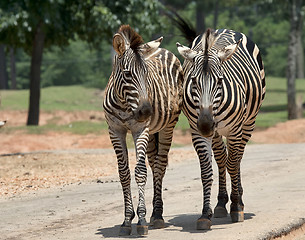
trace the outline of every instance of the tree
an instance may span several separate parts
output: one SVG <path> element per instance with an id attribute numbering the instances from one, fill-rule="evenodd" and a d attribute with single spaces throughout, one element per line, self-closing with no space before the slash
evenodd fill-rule
<path id="1" fill-rule="evenodd" d="M 5 46 L 2 44 L 0 44 L 0 89 L 7 89 L 8 87 L 8 77 L 6 65 L 6 61 Z"/>
<path id="2" fill-rule="evenodd" d="M 30 79 L 30 98 L 27 125 L 39 125 L 39 117 L 40 85 L 41 66 L 44 49 L 50 48 L 52 46 L 58 46 L 63 47 L 69 45 L 69 41 L 77 36 L 82 40 L 86 41 L 94 47 L 99 47 L 100 42 L 104 39 L 111 41 L 113 34 L 122 23 L 132 23 L 136 24 L 137 28 L 144 32 L 155 31 L 161 25 L 158 21 L 158 2 L 155 0 L 128 0 L 118 1 L 96 0 L 3 0 L 0 3 L 0 42 L 15 48 L 22 48 L 31 56 Z"/>
<path id="3" fill-rule="evenodd" d="M 297 78 L 304 78 L 304 54 L 297 54 Z M 297 52 L 299 53 L 303 53 L 304 51 L 302 40 L 302 36 L 303 22 L 304 18 L 302 13 L 300 16 L 300 23 L 298 29 L 299 32 L 297 42 L 298 48 Z"/>
<path id="4" fill-rule="evenodd" d="M 13 48 L 11 46 L 10 51 L 10 69 L 11 85 L 11 89 L 15 89 L 17 88 L 16 75 L 16 63 L 15 52 Z"/>
<path id="5" fill-rule="evenodd" d="M 297 61 L 298 41 L 299 37 L 301 34 L 301 29 L 300 25 L 302 24 L 302 16 L 301 18 L 303 0 L 291 0 L 289 5 L 290 13 L 290 30 L 289 37 L 288 56 L 287 79 L 287 88 L 288 110 L 288 119 L 296 119 L 298 115 L 297 111 L 296 96 L 296 90 L 295 85 L 296 73 Z"/>

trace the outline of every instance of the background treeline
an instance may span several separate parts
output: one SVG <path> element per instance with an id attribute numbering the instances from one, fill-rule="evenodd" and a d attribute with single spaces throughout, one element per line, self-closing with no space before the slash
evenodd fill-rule
<path id="1" fill-rule="evenodd" d="M 159 0 L 159 22 L 154 32 L 150 31 L 143 31 L 144 40 L 147 41 L 162 35 L 165 37 L 161 46 L 170 50 L 178 55 L 175 42 L 187 43 L 182 37 L 178 30 L 167 16 L 171 11 L 176 12 L 189 21 L 189 23 L 196 27 L 198 32 L 202 32 L 207 28 L 227 28 L 242 32 L 246 34 L 256 42 L 262 53 L 267 76 L 286 77 L 286 72 L 289 30 L 289 18 L 285 11 L 283 1 L 270 1 L 213 0 L 203 1 Z M 54 46 L 44 49 L 44 53 L 41 70 L 41 87 L 79 84 L 103 89 L 107 82 L 111 71 L 113 50 L 112 52 L 111 37 L 108 36 L 98 43 L 98 47 L 93 47 L 86 42 L 77 37 L 73 40 L 70 40 L 70 45 L 66 46 Z M 29 79 L 31 58 L 28 55 L 22 48 L 15 48 L 2 44 L 0 47 L 0 66 L 3 61 L 5 68 L 0 70 L 4 71 L 5 80 L 2 80 L 1 89 L 5 88 L 28 89 L 30 83 Z M 304 54 L 304 38 L 301 38 L 298 52 L 301 59 L 298 60 L 298 78 L 304 78 L 304 62 L 302 58 Z M 142 33 L 136 24 L 132 22 L 132 26 Z"/>

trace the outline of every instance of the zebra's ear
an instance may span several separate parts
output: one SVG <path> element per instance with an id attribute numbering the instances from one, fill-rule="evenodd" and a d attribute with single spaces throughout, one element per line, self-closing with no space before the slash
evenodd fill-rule
<path id="1" fill-rule="evenodd" d="M 140 46 L 140 49 L 144 55 L 147 55 L 152 53 L 156 51 L 160 45 L 163 39 L 163 37 L 161 37 L 157 39 L 146 43 Z"/>
<path id="2" fill-rule="evenodd" d="M 185 46 L 184 46 L 178 42 L 176 43 L 178 51 L 183 57 L 184 58 L 192 61 L 194 58 L 198 53 L 196 51 L 192 50 L 189 48 Z"/>
<path id="3" fill-rule="evenodd" d="M 121 57 L 126 50 L 127 48 L 126 43 L 123 36 L 119 33 L 116 33 L 113 38 L 113 47 L 116 52 L 117 52 L 120 57 Z"/>
<path id="4" fill-rule="evenodd" d="M 240 43 L 240 39 L 238 42 L 227 46 L 218 52 L 217 54 L 221 61 L 223 62 L 231 58 L 232 56 L 236 51 L 237 50 Z"/>

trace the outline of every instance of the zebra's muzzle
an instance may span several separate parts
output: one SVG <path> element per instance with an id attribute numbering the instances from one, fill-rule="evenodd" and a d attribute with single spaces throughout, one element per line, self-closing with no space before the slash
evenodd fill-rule
<path id="1" fill-rule="evenodd" d="M 214 131 L 215 127 L 215 121 L 214 123 L 212 112 L 208 109 L 202 109 L 200 113 L 198 118 L 197 125 L 198 130 L 200 134 L 204 137 L 209 137 L 213 136 Z"/>
<path id="2" fill-rule="evenodd" d="M 149 101 L 141 101 L 138 107 L 135 111 L 134 114 L 135 120 L 139 122 L 143 122 L 147 120 L 152 114 L 152 107 Z"/>

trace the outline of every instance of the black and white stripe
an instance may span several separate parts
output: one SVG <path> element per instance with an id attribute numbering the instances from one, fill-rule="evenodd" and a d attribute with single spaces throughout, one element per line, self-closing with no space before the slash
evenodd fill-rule
<path id="1" fill-rule="evenodd" d="M 109 126 L 109 132 L 112 143 L 117 156 L 119 175 L 123 190 L 125 207 L 125 219 L 120 230 L 120 234 L 127 235 L 131 233 L 131 222 L 135 215 L 131 194 L 130 185 L 131 178 L 128 163 L 128 154 L 126 144 L 126 133 L 130 131 L 134 139 L 137 161 L 135 172 L 135 177 L 139 192 L 139 199 L 137 213 L 139 218 L 137 229 L 139 234 L 147 234 L 145 198 L 145 188 L 147 173 L 145 162 L 146 154 L 153 173 L 154 189 L 152 222 L 155 228 L 164 227 L 162 193 L 162 180 L 165 173 L 168 160 L 168 154 L 172 141 L 173 131 L 182 107 L 183 81 L 182 68 L 178 59 L 170 52 L 159 47 L 162 38 L 144 44 L 141 37 L 128 26 L 124 25 L 114 37 L 113 46 L 117 53 L 113 63 L 113 70 L 106 88 L 104 103 L 104 109 L 107 122 Z"/>
<path id="2" fill-rule="evenodd" d="M 233 222 L 243 221 L 243 212 L 244 206 L 242 200 L 243 190 L 241 184 L 240 164 L 246 144 L 249 140 L 255 124 L 255 120 L 265 95 L 265 75 L 263 65 L 258 47 L 248 38 L 243 34 L 231 30 L 223 29 L 214 31 L 209 29 L 203 34 L 196 37 L 189 48 L 177 43 L 178 50 L 185 59 L 183 66 L 185 81 L 184 86 L 183 111 L 189 120 L 194 148 L 196 149 L 200 162 L 202 183 L 204 196 L 202 216 L 197 222 L 197 229 L 209 229 L 211 224 L 210 219 L 212 215 L 212 210 L 210 206 L 210 198 L 212 182 L 212 168 L 211 164 L 212 150 L 218 165 L 219 173 L 219 187 L 218 202 L 214 213 L 214 217 L 223 217 L 228 214 L 225 206 L 228 201 L 228 196 L 226 186 L 226 170 L 231 178 L 231 217 Z M 226 137 L 226 145 L 223 141 L 222 136 Z"/>

